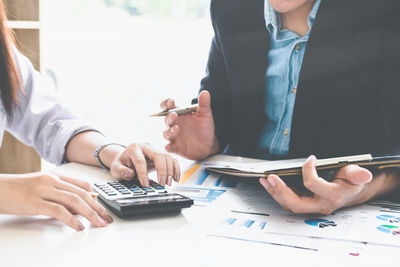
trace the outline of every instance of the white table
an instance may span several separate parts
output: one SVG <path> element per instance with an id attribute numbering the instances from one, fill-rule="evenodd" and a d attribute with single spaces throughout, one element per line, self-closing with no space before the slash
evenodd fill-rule
<path id="1" fill-rule="evenodd" d="M 393 255 L 390 259 L 382 257 L 382 251 L 365 255 L 361 258 L 348 256 L 333 259 L 329 255 L 316 252 L 248 242 L 211 237 L 206 235 L 208 227 L 207 222 L 213 213 L 207 208 L 195 206 L 189 209 L 185 209 L 181 214 L 156 216 L 132 219 L 123 219 L 113 216 L 114 222 L 104 228 L 94 228 L 90 226 L 89 222 L 82 218 L 86 228 L 83 232 L 77 232 L 55 220 L 43 217 L 28 217 L 0 215 L 0 267 L 17 266 L 87 266 L 136 266 L 140 265 L 159 266 L 263 266 L 274 264 L 281 266 L 320 266 L 337 265 L 339 260 L 347 266 L 359 266 L 363 263 L 380 263 L 385 262 L 385 266 L 391 265 L 400 266 L 395 262 L 399 254 Z M 56 168 L 55 172 L 65 175 L 94 182 L 104 181 L 110 179 L 109 173 L 99 168 L 72 163 Z"/>

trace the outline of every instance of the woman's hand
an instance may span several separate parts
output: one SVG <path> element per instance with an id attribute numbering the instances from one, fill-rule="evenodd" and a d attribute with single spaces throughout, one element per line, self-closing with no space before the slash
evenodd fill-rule
<path id="1" fill-rule="evenodd" d="M 129 180 L 137 176 L 141 184 L 142 185 L 148 187 L 149 183 L 148 172 L 155 169 L 156 170 L 159 183 L 163 186 L 166 184 L 171 185 L 172 179 L 178 182 L 180 178 L 180 168 L 177 160 L 171 157 L 171 155 L 164 153 L 153 148 L 147 144 L 137 144 L 135 143 L 130 145 L 116 156 L 111 165 L 111 173 L 114 178 Z"/>
<path id="2" fill-rule="evenodd" d="M 383 183 L 382 179 L 388 179 L 391 177 L 377 177 L 372 180 L 372 173 L 368 170 L 355 165 L 351 165 L 344 167 L 337 172 L 333 180 L 329 182 L 318 176 L 316 169 L 316 157 L 310 156 L 303 166 L 303 182 L 305 187 L 314 194 L 311 196 L 300 196 L 291 189 L 276 175 L 270 175 L 266 178 L 260 178 L 260 182 L 271 195 L 282 207 L 295 213 L 309 213 L 330 214 L 337 209 L 362 203 L 393 188 L 394 180 Z"/>
<path id="3" fill-rule="evenodd" d="M 33 174 L 13 175 L 4 175 L 0 176 L 0 213 L 6 214 L 25 215 L 44 215 L 52 217 L 79 231 L 84 229 L 83 225 L 74 214 L 78 214 L 84 216 L 96 227 L 103 227 L 112 222 L 112 219 L 104 207 L 103 208 L 90 193 L 92 190 L 90 185 L 85 182 L 70 178 L 41 173 L 31 173 Z"/>
<path id="4" fill-rule="evenodd" d="M 167 184 L 171 185 L 173 179 L 178 182 L 180 178 L 180 169 L 177 160 L 172 158 L 169 154 L 159 151 L 146 144 L 133 143 L 126 148 L 115 143 L 108 143 L 108 144 L 101 149 L 98 155 L 104 166 L 110 168 L 112 176 L 116 179 L 124 179 L 129 180 L 137 176 L 140 182 L 144 186 L 149 186 L 148 172 L 154 169 L 157 171 L 159 183 L 163 186 Z M 75 162 L 97 166 L 100 166 L 93 156 L 93 153 L 99 145 L 107 144 L 105 137 L 97 132 L 89 131 L 78 134 L 71 139 L 66 148 L 66 159 L 71 162 Z"/>

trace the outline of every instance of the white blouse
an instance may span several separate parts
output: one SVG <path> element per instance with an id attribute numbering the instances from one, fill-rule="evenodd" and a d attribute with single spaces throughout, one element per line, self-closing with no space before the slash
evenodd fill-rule
<path id="1" fill-rule="evenodd" d="M 3 138 L 4 130 L 8 131 L 24 144 L 34 147 L 41 157 L 55 164 L 60 164 L 64 162 L 65 152 L 65 148 L 69 140 L 78 133 L 94 129 L 86 125 L 64 107 L 54 93 L 52 89 L 45 85 L 40 75 L 33 67 L 30 61 L 15 48 L 13 48 L 14 56 L 16 63 L 20 73 L 24 92 L 19 92 L 19 104 L 14 107 L 12 120 L 8 121 L 6 113 L 3 105 L 0 100 L 0 145 Z"/>

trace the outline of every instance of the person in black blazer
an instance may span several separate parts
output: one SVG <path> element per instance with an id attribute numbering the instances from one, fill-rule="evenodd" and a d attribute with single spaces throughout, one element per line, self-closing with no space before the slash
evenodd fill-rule
<path id="1" fill-rule="evenodd" d="M 321 158 L 369 153 L 375 156 L 400 154 L 400 82 L 400 2 L 396 0 L 375 1 L 371 0 L 321 0 L 317 17 L 311 30 L 299 77 L 290 132 L 289 151 L 285 158 L 309 157 L 303 168 L 303 183 L 313 196 L 300 196 L 288 187 L 284 181 L 275 175 L 260 179 L 261 184 L 283 207 L 297 213 L 317 213 L 328 214 L 339 208 L 357 204 L 393 191 L 400 186 L 399 172 L 395 169 L 378 173 L 353 165 L 340 169 L 330 183 L 318 177 L 315 167 L 315 156 Z M 170 114 L 165 120 L 168 128 L 163 135 L 169 142 L 166 149 L 191 159 L 201 159 L 218 152 L 249 157 L 256 157 L 258 142 L 261 137 L 265 114 L 266 74 L 271 37 L 266 27 L 264 11 L 264 0 L 212 0 L 211 5 L 211 14 L 215 35 L 212 41 L 207 68 L 207 75 L 202 81 L 198 99 L 199 107 L 196 113 L 185 115 Z M 305 10 L 309 13 L 316 0 L 270 0 L 269 4 L 280 14 L 283 28 L 302 35 L 308 28 Z M 163 109 L 173 108 L 175 104 L 171 98 L 160 103 Z"/>

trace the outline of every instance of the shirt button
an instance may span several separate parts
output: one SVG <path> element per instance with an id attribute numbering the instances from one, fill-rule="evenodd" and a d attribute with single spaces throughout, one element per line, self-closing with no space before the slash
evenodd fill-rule
<path id="1" fill-rule="evenodd" d="M 297 52 L 301 49 L 301 45 L 299 43 L 295 45 L 295 51 Z"/>
<path id="2" fill-rule="evenodd" d="M 283 132 L 284 137 L 285 136 L 288 136 L 289 131 L 287 130 L 289 129 L 285 129 Z"/>
<path id="3" fill-rule="evenodd" d="M 297 89 L 295 86 L 294 88 L 292 88 L 291 92 L 293 93 L 291 94 L 296 94 L 297 90 Z"/>

